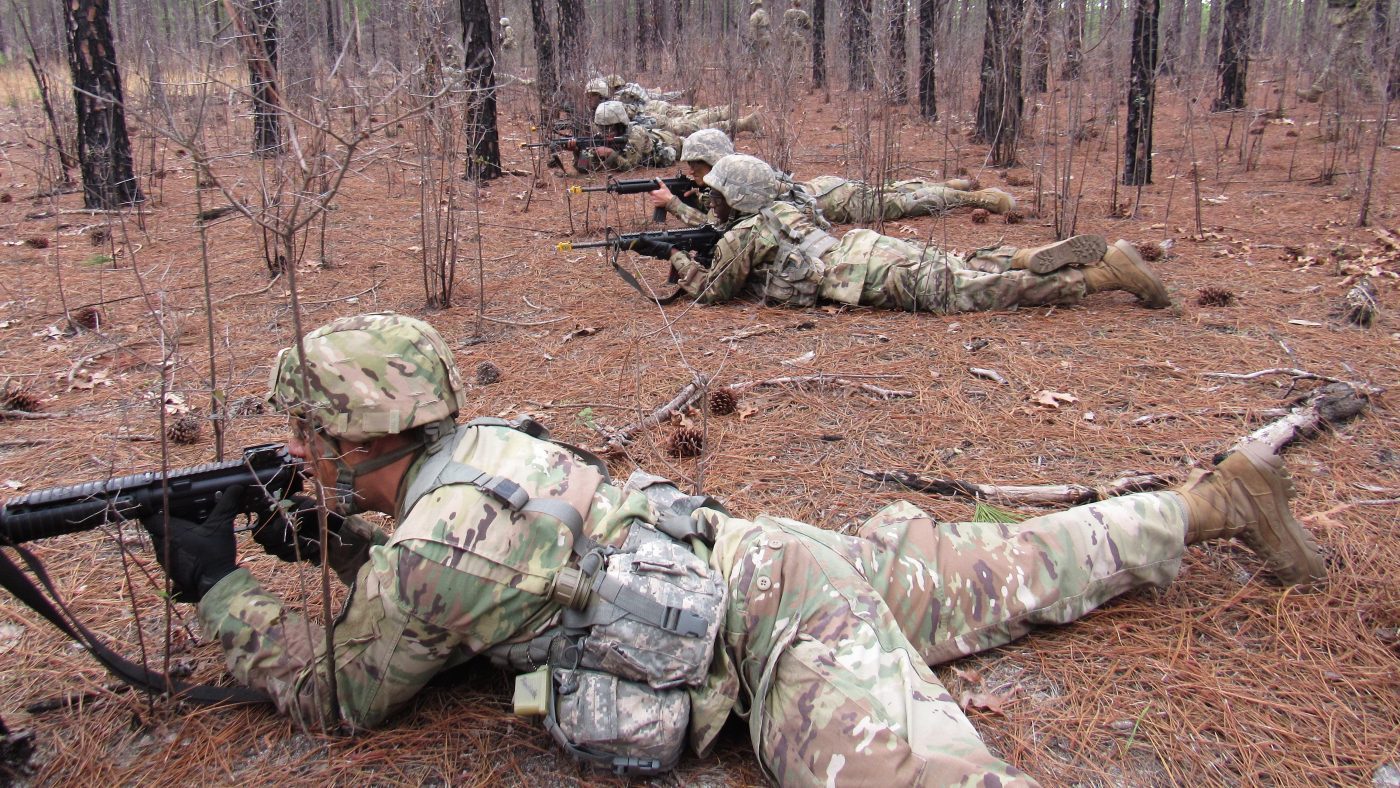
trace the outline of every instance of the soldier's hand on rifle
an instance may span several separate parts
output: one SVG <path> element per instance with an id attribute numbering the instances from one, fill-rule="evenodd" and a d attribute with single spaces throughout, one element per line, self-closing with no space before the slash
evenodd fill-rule
<path id="1" fill-rule="evenodd" d="M 663 209 L 667 207 L 674 196 L 673 194 L 660 178 L 656 178 L 658 188 L 650 192 L 649 195 L 655 207 Z"/>
<path id="2" fill-rule="evenodd" d="M 669 244 L 662 241 L 646 238 L 638 238 L 633 240 L 628 244 L 627 249 L 643 255 L 662 260 L 669 260 L 673 254 L 674 248 Z"/>
<path id="3" fill-rule="evenodd" d="M 267 553 L 287 562 L 300 560 L 319 565 L 322 559 L 317 499 L 310 496 L 293 495 L 272 512 L 261 518 L 252 531 L 253 538 Z M 345 517 L 332 511 L 327 511 L 328 536 L 334 539 L 339 533 Z"/>
<path id="4" fill-rule="evenodd" d="M 243 485 L 235 485 L 225 490 L 206 519 L 198 523 L 172 517 L 167 519 L 162 512 L 142 520 L 151 536 L 157 560 L 166 571 L 173 588 L 173 600 L 183 602 L 197 602 L 218 582 L 237 568 L 234 521 L 240 510 L 245 489 Z"/>

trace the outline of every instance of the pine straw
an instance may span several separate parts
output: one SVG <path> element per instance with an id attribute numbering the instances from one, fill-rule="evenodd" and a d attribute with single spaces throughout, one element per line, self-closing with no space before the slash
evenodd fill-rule
<path id="1" fill-rule="evenodd" d="M 645 416 L 701 372 L 720 384 L 820 373 L 882 375 L 878 385 L 914 391 L 912 399 L 880 400 L 851 389 L 765 388 L 746 392 L 732 416 L 689 415 L 706 433 L 706 453 L 692 460 L 666 454 L 667 425 L 641 433 L 611 468 L 621 478 L 637 465 L 718 496 L 738 513 L 772 512 L 847 531 L 882 506 L 906 496 L 945 521 L 971 518 L 969 504 L 870 485 L 857 468 L 899 469 L 984 483 L 1100 483 L 1136 469 L 1179 478 L 1317 384 L 1276 378 L 1225 382 L 1204 375 L 1287 366 L 1394 388 L 1399 380 L 1393 310 L 1364 332 L 1326 317 L 1349 284 L 1320 266 L 1300 271 L 1272 251 L 1242 247 L 1303 238 L 1371 246 L 1373 235 L 1350 227 L 1352 203 L 1250 196 L 1250 185 L 1215 184 L 1245 213 L 1267 200 L 1269 212 L 1238 219 L 1207 208 L 1230 241 L 1191 242 L 1174 226 L 1191 213 L 1188 190 L 1176 189 L 1168 229 L 1159 228 L 1168 186 L 1149 187 L 1142 223 L 1109 221 L 1107 179 L 1089 184 L 1079 230 L 1140 239 L 1175 235 L 1174 255 L 1157 266 L 1180 302 L 1177 310 L 1147 312 L 1119 293 L 1094 296 L 1081 307 L 938 318 L 858 309 L 787 312 L 740 302 L 715 308 L 649 306 L 608 271 L 598 254 L 552 252 L 568 222 L 560 181 L 546 175 L 521 214 L 528 179 L 510 178 L 483 193 L 488 322 L 476 320 L 475 271 L 464 263 L 458 307 L 424 314 L 414 253 L 416 189 L 353 178 L 331 218 L 332 255 L 343 267 L 301 273 L 307 329 L 339 315 L 385 307 L 427 317 L 449 338 L 465 371 L 491 360 L 502 380 L 471 389 L 472 415 L 534 413 L 564 441 L 599 446 L 591 421 L 616 428 Z M 1256 576 L 1260 563 L 1235 544 L 1191 549 L 1179 581 L 1163 592 L 1131 595 L 1073 625 L 1054 629 L 938 671 L 952 691 L 1012 693 L 1001 714 L 969 712 L 991 747 L 1048 784 L 1357 784 L 1400 756 L 1399 575 L 1395 506 L 1351 505 L 1400 492 L 1400 422 L 1385 395 L 1351 424 L 1288 449 L 1300 491 L 1295 507 L 1329 554 L 1334 582 L 1318 594 L 1285 594 Z M 0 713 L 10 726 L 37 732 L 34 783 L 541 784 L 609 782 L 562 757 L 538 726 L 508 714 L 509 680 L 482 666 L 429 689 L 385 729 L 350 739 L 305 733 L 265 708 L 195 709 L 105 689 L 111 679 L 26 609 L 0 600 L 0 626 L 23 626 L 17 640 L 0 633 Z M 159 466 L 161 444 L 127 437 L 159 434 L 154 401 L 161 358 L 147 304 L 137 294 L 131 271 L 84 267 L 91 249 L 67 240 L 46 251 L 13 249 L 6 270 L 0 376 L 24 372 L 62 420 L 1 422 L 0 480 L 21 480 L 28 490 Z M 166 630 L 149 546 L 129 531 L 134 560 L 129 588 L 114 534 L 84 534 L 36 545 L 77 614 L 128 656 L 140 653 L 131 600 L 134 592 L 150 661 L 159 666 Z M 208 400 L 193 221 L 192 175 L 170 174 L 137 260 L 182 343 L 172 366 L 175 389 L 199 410 Z M 218 356 L 229 399 L 261 392 L 273 352 L 292 339 L 281 281 L 267 293 L 216 307 Z M 215 301 L 261 286 L 256 234 L 239 221 L 209 229 Z M 688 758 L 663 784 L 750 784 L 762 781 L 742 728 L 731 728 L 710 759 Z M 974 226 L 961 214 L 899 223 L 960 249 L 1046 240 L 1045 224 Z M 188 661 L 196 681 L 227 682 L 218 645 L 200 641 L 189 607 L 174 606 L 173 662 Z M 262 555 L 245 540 L 245 561 L 273 592 L 319 616 L 315 576 Z M 641 224 L 648 209 L 640 200 L 573 200 L 578 238 Z M 31 335 L 64 318 L 52 278 L 59 259 L 69 305 L 108 300 L 102 333 L 49 340 Z M 840 138 L 818 111 L 799 119 L 807 149 L 798 176 L 847 171 L 824 144 Z M 283 438 L 283 420 L 268 414 L 230 422 L 230 447 Z M 1213 283 L 1226 283 L 1241 299 L 1231 307 L 1199 307 L 1190 296 Z M 54 236 L 56 219 L 24 223 L 28 201 L 0 209 L 0 220 Z M 1235 179 L 1282 180 L 1288 153 L 1267 149 L 1258 171 Z M 212 436 L 192 447 L 169 447 L 172 467 L 211 459 Z M 68 390 L 73 363 L 111 347 L 82 367 L 74 380 L 102 372 L 114 385 Z M 30 716 L 27 703 L 88 693 L 81 705 Z M 525 120 L 507 114 L 502 149 L 516 155 Z M 1041 389 L 1078 398 L 1054 410 L 1033 403 Z M 788 327 L 725 344 L 714 341 L 764 324 Z M 1395 278 L 1376 279 L 1383 301 L 1397 303 Z M 1005 385 L 969 375 L 972 366 L 997 370 Z M 665 272 L 630 256 L 658 287 Z M 1164 174 L 1177 165 L 1167 149 L 1156 159 Z M 1394 176 L 1385 175 L 1381 196 L 1394 195 Z M 906 151 L 924 131 L 906 128 Z"/>

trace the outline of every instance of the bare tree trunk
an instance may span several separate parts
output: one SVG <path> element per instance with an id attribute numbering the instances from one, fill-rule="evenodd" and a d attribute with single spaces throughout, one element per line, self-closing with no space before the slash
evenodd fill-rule
<path id="1" fill-rule="evenodd" d="M 1044 93 L 1048 86 L 1048 70 L 1050 51 L 1049 23 L 1051 0 L 1032 0 L 1032 15 L 1029 21 L 1029 73 L 1027 77 L 1027 83 L 1030 90 L 1037 93 Z"/>
<path id="2" fill-rule="evenodd" d="M 1078 78 L 1082 68 L 1085 7 L 1085 0 L 1065 0 L 1064 17 L 1064 61 L 1061 73 L 1061 79 L 1072 80 Z"/>
<path id="3" fill-rule="evenodd" d="M 573 114 L 580 115 L 586 106 L 583 95 L 586 65 L 588 61 L 588 38 L 586 9 L 583 0 L 558 0 L 559 18 L 559 66 L 560 92 L 567 98 Z M 580 117 L 579 122 L 587 129 L 587 120 Z"/>
<path id="4" fill-rule="evenodd" d="M 640 82 L 640 75 L 647 67 L 647 50 L 649 46 L 646 21 L 646 3 L 642 0 L 636 0 L 635 7 L 635 55 L 636 69 L 638 73 L 638 78 Z"/>
<path id="5" fill-rule="evenodd" d="M 340 17 L 339 0 L 322 0 L 325 4 L 325 32 L 328 51 L 333 59 L 337 55 L 340 47 Z"/>
<path id="6" fill-rule="evenodd" d="M 141 202 L 143 197 L 133 171 L 130 143 L 124 117 L 123 93 L 109 18 L 108 0 L 65 0 L 64 5 L 69 61 L 74 88 L 74 100 L 77 118 L 77 148 L 83 182 L 85 207 L 95 209 L 112 209 Z"/>
<path id="7" fill-rule="evenodd" d="M 550 123 L 556 118 L 560 96 L 558 92 L 558 73 L 555 56 L 554 43 L 554 34 L 545 0 L 530 0 L 530 7 L 532 18 L 537 66 L 536 87 L 541 107 L 541 118 Z"/>
<path id="8" fill-rule="evenodd" d="M 942 0 L 919 0 L 919 100 L 920 114 L 932 122 L 938 118 L 936 92 L 936 59 L 935 38 L 939 6 Z"/>
<path id="9" fill-rule="evenodd" d="M 1162 10 L 1160 28 L 1161 32 L 1160 69 L 1162 74 L 1176 74 L 1181 70 L 1179 64 L 1181 56 L 1180 47 L 1182 40 L 1182 28 L 1185 10 L 1185 0 L 1167 0 Z M 1190 0 L 1194 3 L 1200 0 Z"/>
<path id="10" fill-rule="evenodd" d="M 981 80 L 977 112 L 976 139 L 991 146 L 991 165 L 996 166 L 1010 166 L 1016 162 L 1016 147 L 1023 107 L 1021 84 L 1022 74 L 1022 41 L 1020 20 L 1024 11 L 1024 0 L 988 0 L 984 37 Z"/>
<path id="11" fill-rule="evenodd" d="M 1220 38 L 1223 16 L 1223 2 L 1212 2 L 1210 8 L 1206 26 L 1206 36 L 1200 57 L 1202 65 L 1214 62 L 1217 58 L 1219 53 Z"/>
<path id="12" fill-rule="evenodd" d="M 260 155 L 275 155 L 281 148 L 278 102 L 268 100 L 277 89 L 275 79 L 278 66 L 278 37 L 276 19 L 279 0 L 253 0 L 251 9 L 255 35 L 260 39 L 263 63 L 256 65 L 251 59 L 249 65 L 254 107 L 253 113 L 255 130 L 254 152 Z"/>
<path id="13" fill-rule="evenodd" d="M 1224 19 L 1219 59 L 1218 74 L 1220 92 L 1213 106 L 1214 112 L 1244 108 L 1247 95 L 1247 76 L 1249 60 L 1248 32 L 1250 28 L 1250 0 L 1226 0 L 1223 11 Z"/>
<path id="14" fill-rule="evenodd" d="M 1160 7 L 1159 0 L 1137 0 L 1134 16 L 1124 162 L 1123 184 L 1140 185 L 1150 183 L 1152 172 L 1152 137 L 1155 96 L 1155 79 L 1158 49 L 1157 30 Z"/>
<path id="15" fill-rule="evenodd" d="M 466 168 L 466 178 L 473 180 L 487 180 L 501 177 L 502 173 L 497 123 L 496 90 L 494 72 L 495 55 L 492 44 L 491 15 L 486 0 L 459 0 L 459 10 L 462 23 L 465 53 L 464 80 L 469 93 L 465 131 L 467 135 L 469 156 Z"/>
<path id="16" fill-rule="evenodd" d="M 873 80 L 873 72 L 871 46 L 871 18 L 872 0 L 849 0 L 849 13 L 848 60 L 850 89 L 865 90 L 870 88 Z"/>
<path id="17" fill-rule="evenodd" d="M 893 6 L 890 10 L 888 28 L 890 40 L 891 94 L 892 101 L 897 104 L 908 103 L 907 68 L 907 0 L 893 0 Z"/>
<path id="18" fill-rule="evenodd" d="M 814 89 L 825 89 L 827 85 L 825 49 L 826 39 L 826 0 L 814 0 L 812 15 L 813 24 L 812 37 L 812 80 Z"/>

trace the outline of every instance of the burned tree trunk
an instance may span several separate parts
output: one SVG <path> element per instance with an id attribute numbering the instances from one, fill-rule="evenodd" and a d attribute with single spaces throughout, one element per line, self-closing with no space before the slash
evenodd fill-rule
<path id="1" fill-rule="evenodd" d="M 131 149 L 124 116 L 123 93 L 109 19 L 108 0 L 64 0 L 69 62 L 74 88 L 74 100 L 77 118 L 77 148 L 83 184 L 85 208 L 112 209 L 142 201 L 143 197 L 133 172 Z"/>
<path id="2" fill-rule="evenodd" d="M 1213 106 L 1214 112 L 1245 108 L 1247 94 L 1247 76 L 1249 61 L 1248 33 L 1250 28 L 1250 0 L 1226 0 L 1218 70 L 1220 93 Z"/>
<path id="3" fill-rule="evenodd" d="M 556 117 L 559 102 L 558 87 L 558 74 L 555 56 L 553 27 L 549 17 L 549 12 L 545 5 L 546 0 L 530 0 L 537 66 L 536 87 L 541 107 L 541 117 L 551 121 Z"/>
<path id="4" fill-rule="evenodd" d="M 1155 79 L 1158 51 L 1157 28 L 1160 5 L 1159 0 L 1138 0 L 1134 17 L 1124 161 L 1123 184 L 1140 185 L 1150 183 L 1152 172 L 1152 133 L 1155 98 Z"/>
<path id="5" fill-rule="evenodd" d="M 905 0 L 895 0 L 891 9 L 888 22 L 891 77 L 891 100 L 900 105 L 908 102 L 907 70 L 907 5 Z"/>
<path id="6" fill-rule="evenodd" d="M 496 93 L 490 12 L 485 0 L 459 0 L 459 10 L 462 23 L 465 53 L 464 64 L 464 81 L 469 93 L 465 128 L 469 153 L 465 176 L 471 180 L 487 180 L 501 177 L 502 173 L 497 123 Z"/>
<path id="7" fill-rule="evenodd" d="M 937 120 L 935 39 L 939 0 L 919 0 L 919 102 L 920 114 L 931 121 Z"/>
<path id="8" fill-rule="evenodd" d="M 849 0 L 849 13 L 848 60 L 850 89 L 865 90 L 871 87 L 873 79 L 873 71 L 871 45 L 871 22 L 872 0 Z"/>
<path id="9" fill-rule="evenodd" d="M 827 87 L 825 51 L 826 33 L 826 0 L 814 0 L 812 15 L 813 24 L 812 37 L 812 80 L 814 89 L 823 89 Z"/>
<path id="10" fill-rule="evenodd" d="M 1082 46 L 1085 10 L 1085 0 L 1066 0 L 1064 10 L 1064 61 L 1061 73 L 1061 79 L 1071 80 L 1079 78 L 1082 66 Z"/>
<path id="11" fill-rule="evenodd" d="M 559 74 L 561 95 L 566 96 L 574 114 L 582 113 L 586 107 L 583 96 L 586 65 L 588 61 L 587 15 L 583 0 L 558 0 L 559 26 Z M 590 118 L 579 117 L 580 128 L 587 128 Z"/>
<path id="12" fill-rule="evenodd" d="M 989 0 L 985 27 L 980 89 L 978 101 L 975 139 L 991 146 L 991 165 L 1008 166 L 1016 162 L 1016 144 L 1019 133 L 1023 106 L 1021 86 L 1022 70 L 1022 41 L 1020 20 L 1024 11 L 1024 0 Z"/>
<path id="13" fill-rule="evenodd" d="M 280 103 L 276 81 L 278 36 L 276 24 L 277 0 L 253 0 L 250 6 L 251 28 L 247 33 L 253 37 L 246 45 L 246 56 L 253 101 L 254 134 L 253 151 L 260 156 L 276 155 L 281 147 L 279 112 Z"/>

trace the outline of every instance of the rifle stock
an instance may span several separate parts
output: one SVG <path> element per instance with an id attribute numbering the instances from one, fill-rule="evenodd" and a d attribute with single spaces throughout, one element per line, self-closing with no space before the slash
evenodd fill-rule
<path id="1" fill-rule="evenodd" d="M 247 447 L 241 459 L 171 470 L 164 475 L 154 471 L 42 490 L 9 500 L 0 509 L 0 543 L 15 544 L 88 530 L 116 519 L 139 520 L 161 511 L 168 497 L 169 516 L 196 522 L 205 519 L 224 490 L 236 484 L 261 488 L 266 495 L 246 494 L 243 514 L 262 514 L 269 511 L 273 501 L 301 491 L 300 463 L 288 453 L 284 444 L 269 443 Z"/>

